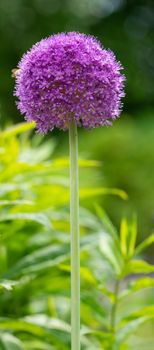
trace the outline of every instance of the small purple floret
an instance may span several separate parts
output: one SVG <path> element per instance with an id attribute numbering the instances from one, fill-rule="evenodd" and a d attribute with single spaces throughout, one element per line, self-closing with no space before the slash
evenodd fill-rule
<path id="1" fill-rule="evenodd" d="M 36 127 L 40 133 L 46 133 L 56 127 L 64 130 L 68 129 L 70 120 L 74 118 L 78 126 L 82 126 L 86 128 L 93 128 L 102 125 L 110 125 L 112 120 L 120 116 L 121 108 L 121 99 L 124 95 L 124 83 L 125 77 L 121 73 L 122 66 L 116 59 L 113 53 L 109 50 L 104 49 L 94 37 L 74 32 L 53 35 L 41 41 L 33 46 L 31 50 L 24 55 L 19 64 L 19 72 L 16 78 L 16 89 L 15 94 L 18 99 L 18 108 L 25 116 L 26 120 L 36 122 Z"/>

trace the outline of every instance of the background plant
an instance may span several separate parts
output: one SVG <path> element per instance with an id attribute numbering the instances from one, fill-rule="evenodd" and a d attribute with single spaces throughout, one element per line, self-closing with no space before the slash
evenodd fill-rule
<path id="1" fill-rule="evenodd" d="M 132 223 L 132 211 L 137 212 L 138 226 L 137 244 L 141 243 L 154 229 L 153 215 L 154 201 L 154 134 L 154 101 L 153 66 L 154 60 L 153 39 L 154 35 L 153 24 L 153 0 L 147 0 L 65 0 L 0 0 L 0 24 L 1 50 L 0 59 L 1 73 L 0 96 L 0 124 L 3 128 L 21 120 L 16 108 L 12 93 L 14 86 L 14 80 L 11 76 L 11 70 L 16 67 L 19 58 L 35 42 L 53 33 L 72 30 L 93 34 L 108 47 L 112 49 L 125 68 L 125 74 L 127 78 L 126 96 L 122 118 L 114 124 L 114 128 L 97 130 L 87 133 L 80 129 L 80 157 L 98 160 L 89 164 L 97 166 L 80 167 L 80 183 L 82 187 L 87 187 L 96 193 L 89 202 L 89 190 L 82 189 L 82 206 L 90 210 L 83 211 L 82 221 L 86 221 L 86 227 L 82 227 L 82 235 L 91 233 L 96 228 L 92 221 L 95 201 L 104 207 L 116 227 L 120 227 L 121 216 L 127 217 Z M 51 266 L 48 271 L 42 267 L 42 273 L 34 272 L 23 277 L 13 275 L 9 277 L 7 273 L 26 256 L 41 248 L 51 245 L 54 241 L 67 240 L 68 222 L 66 218 L 68 214 L 67 208 L 68 194 L 67 190 L 68 180 L 68 159 L 61 157 L 66 157 L 67 135 L 55 131 L 49 143 L 47 138 L 43 142 L 38 136 L 33 138 L 27 132 L 20 134 L 12 130 L 5 139 L 0 135 L 0 184 L 1 201 L 0 212 L 3 217 L 0 226 L 1 243 L 0 256 L 1 282 L 9 289 L 10 277 L 13 283 L 22 279 L 24 286 L 17 284 L 11 291 L 1 288 L 0 293 L 0 308 L 2 317 L 13 318 L 14 312 L 16 322 L 26 316 L 43 314 L 69 321 L 69 298 L 63 291 L 61 280 L 66 292 L 68 285 L 66 279 L 69 275 L 69 261 L 63 262 L 63 270 L 52 266 L 55 276 L 51 275 Z M 49 335 L 33 327 L 33 334 L 29 331 L 15 330 L 15 324 L 1 330 L 1 341 L 0 348 L 9 350 L 25 348 L 51 350 Z M 117 310 L 117 323 L 123 312 L 125 316 L 141 307 L 153 304 L 153 286 L 131 294 L 119 300 Z M 121 348 L 153 350 L 153 323 L 152 319 L 133 330 Z M 90 303 L 89 298 L 85 298 L 87 302 L 82 313 L 82 322 L 94 329 L 106 330 L 103 321 L 107 315 L 94 317 L 94 311 L 106 309 L 109 314 L 112 304 L 103 291 L 98 291 L 96 298 L 100 303 L 93 303 L 90 315 L 86 316 Z M 108 274 L 107 263 L 102 254 L 98 260 L 98 252 L 91 248 L 90 273 L 96 274 L 100 260 L 101 266 L 97 274 L 102 281 L 96 283 L 101 287 L 109 276 L 109 281 L 105 284 L 112 293 L 114 289 L 114 275 L 112 267 Z M 128 194 L 129 200 L 123 201 L 117 196 L 102 195 L 96 196 L 97 190 L 104 188 L 123 188 Z M 101 340 L 96 334 L 86 336 L 90 341 L 89 347 L 99 349 Z M 11 220 L 5 220 L 6 216 L 20 214 L 29 214 L 33 220 Z M 153 245 L 140 255 L 153 265 Z M 51 157 L 54 164 L 52 179 L 47 175 L 47 169 L 41 170 L 45 163 L 51 164 Z M 121 284 L 122 291 L 126 286 L 126 282 L 133 281 L 140 276 L 130 274 Z M 53 299 L 49 299 L 51 281 L 53 276 L 56 284 Z M 21 200 L 26 202 L 8 204 L 8 201 Z M 84 288 L 93 290 L 86 280 Z M 50 186 L 50 204 L 46 198 Z M 52 346 L 61 348 L 61 343 Z M 59 290 L 60 297 L 55 297 Z M 95 266 L 93 259 L 97 256 Z M 56 185 L 55 192 L 51 189 Z M 15 181 L 15 171 L 18 175 Z M 22 170 L 22 177 L 18 176 Z M 65 193 L 64 200 L 61 193 Z M 28 265 L 35 265 L 31 261 Z M 140 278 L 147 277 L 141 274 Z M 109 318 L 106 324 L 110 325 Z M 51 188 L 49 182 L 54 184 Z M 43 192 L 41 189 L 44 181 Z M 92 270 L 91 265 L 96 269 Z M 50 225 L 50 229 L 45 225 Z"/>
<path id="2" fill-rule="evenodd" d="M 115 52 L 117 57 L 125 68 L 124 72 L 127 78 L 126 91 L 126 97 L 124 103 L 124 113 L 119 121 L 115 123 L 114 127 L 107 130 L 97 130 L 89 134 L 83 132 L 82 142 L 80 148 L 85 159 L 85 151 L 84 142 L 88 144 L 89 158 L 101 160 L 102 175 L 100 179 L 100 186 L 123 188 L 129 195 L 130 201 L 124 204 L 117 198 L 105 197 L 101 198 L 101 203 L 111 215 L 112 220 L 119 226 L 121 213 L 131 215 L 131 210 L 137 211 L 139 228 L 138 237 L 141 240 L 146 237 L 147 233 L 154 229 L 153 213 L 154 203 L 154 166 L 154 137 L 153 133 L 154 127 L 154 96 L 153 73 L 154 52 L 153 47 L 154 30 L 153 1 L 149 0 L 34 0 L 0 0 L 0 23 L 1 51 L 0 60 L 2 85 L 0 83 L 0 122 L 2 126 L 7 125 L 13 121 L 17 122 L 21 121 L 21 117 L 16 108 L 12 93 L 14 86 L 14 80 L 11 76 L 11 70 L 16 67 L 19 59 L 24 52 L 43 37 L 59 32 L 71 30 L 93 34 L 103 43 L 105 47 L 109 47 Z M 66 135 L 56 132 L 56 137 L 65 143 L 67 139 Z M 152 252 L 149 258 L 153 262 Z"/>
<path id="3" fill-rule="evenodd" d="M 31 137 L 29 133 L 33 126 L 24 123 L 1 132 L 0 159 L 1 174 L 0 201 L 1 210 L 0 215 L 1 249 L 0 260 L 1 273 L 0 282 L 0 345 L 2 350 L 15 350 L 70 349 L 70 296 L 68 292 L 70 288 L 69 235 L 69 211 L 67 205 L 69 201 L 68 158 L 54 158 L 55 140 L 43 142 L 38 134 Z M 126 349 L 141 348 L 150 350 L 153 339 L 153 325 L 154 309 L 153 290 L 154 282 L 152 275 L 154 267 L 141 259 L 143 250 L 153 243 L 154 239 L 153 234 L 136 248 L 137 228 L 135 216 L 129 224 L 126 219 L 122 219 L 119 236 L 117 231 L 101 207 L 95 204 L 99 195 L 106 194 L 115 194 L 126 200 L 126 193 L 120 190 L 94 187 L 93 176 L 100 177 L 100 166 L 98 162 L 80 159 L 80 195 L 83 206 L 80 213 L 81 229 L 81 266 L 82 300 L 81 304 L 82 330 L 82 349 Z M 89 167 L 89 182 L 91 186 L 85 188 L 85 167 Z M 93 196 L 93 209 L 88 210 L 89 196 Z"/>

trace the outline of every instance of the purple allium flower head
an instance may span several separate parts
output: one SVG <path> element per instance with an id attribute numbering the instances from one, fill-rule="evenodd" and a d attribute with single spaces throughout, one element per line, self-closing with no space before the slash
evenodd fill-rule
<path id="1" fill-rule="evenodd" d="M 123 85 L 125 79 L 121 72 L 122 66 L 116 59 L 113 53 L 109 50 L 104 49 L 94 37 L 83 34 L 72 32 L 53 35 L 43 40 L 33 46 L 32 49 L 25 54 L 18 65 L 19 69 L 16 79 L 16 88 L 15 95 L 19 98 L 18 107 L 21 112 L 25 114 L 25 118 L 29 121 L 35 121 L 38 131 L 42 133 L 46 133 L 56 127 L 64 130 L 68 129 L 70 120 L 74 118 L 78 126 L 82 126 L 86 128 L 93 128 L 102 125 L 107 125 L 111 124 L 112 119 L 116 119 L 119 115 L 121 111 L 121 98 L 124 96 Z"/>

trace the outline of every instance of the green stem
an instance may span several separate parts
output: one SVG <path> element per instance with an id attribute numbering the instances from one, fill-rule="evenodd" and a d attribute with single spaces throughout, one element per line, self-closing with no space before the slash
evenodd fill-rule
<path id="1" fill-rule="evenodd" d="M 112 307 L 111 316 L 111 329 L 114 334 L 115 332 L 115 327 L 116 319 L 116 315 L 118 303 L 118 297 L 120 284 L 120 280 L 117 280 L 115 283 L 115 287 L 114 291 L 115 299 Z"/>
<path id="2" fill-rule="evenodd" d="M 79 224 L 79 197 L 78 174 L 78 145 L 77 126 L 74 120 L 71 120 L 69 128 L 69 134 L 70 156 L 70 217 L 71 239 L 71 350 L 80 350 L 80 247 Z"/>

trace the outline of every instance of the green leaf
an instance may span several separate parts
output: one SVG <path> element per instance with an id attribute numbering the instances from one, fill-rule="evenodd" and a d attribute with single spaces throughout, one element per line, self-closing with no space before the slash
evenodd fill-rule
<path id="1" fill-rule="evenodd" d="M 17 190 L 27 191 L 28 187 L 27 184 L 23 183 L 21 184 L 17 183 L 19 184 L 13 183 L 2 183 L 0 187 L 0 196 L 4 196 L 7 195 L 7 194 Z"/>
<path id="2" fill-rule="evenodd" d="M 107 311 L 104 307 L 103 309 L 102 306 L 100 302 L 98 294 L 95 288 L 91 291 L 90 289 L 85 289 L 81 294 L 81 300 L 82 308 L 81 313 L 82 311 L 82 316 L 83 320 L 87 320 L 87 316 L 89 314 L 90 321 L 93 323 L 95 321 L 96 323 L 99 318 L 101 323 L 101 324 L 104 329 L 108 329 Z M 87 313 L 87 315 L 84 312 L 85 309 Z M 89 309 L 91 311 L 88 313 Z"/>
<path id="3" fill-rule="evenodd" d="M 36 340 L 30 339 L 32 340 L 28 340 L 24 341 L 24 342 L 26 349 L 27 350 L 33 350 L 35 349 L 40 350 L 44 349 L 42 350 L 58 350 L 55 347 L 50 344 L 49 344 L 46 342 L 40 340 Z"/>
<path id="4" fill-rule="evenodd" d="M 139 245 L 137 247 L 135 250 L 135 255 L 138 255 L 139 254 L 148 247 L 152 244 L 154 243 L 154 233 L 152 234 Z"/>
<path id="5" fill-rule="evenodd" d="M 6 221 L 19 220 L 30 220 L 43 225 L 44 226 L 49 229 L 51 229 L 51 224 L 49 220 L 45 214 L 41 213 L 18 213 L 16 214 L 4 214 L 0 216 L 0 222 Z"/>
<path id="6" fill-rule="evenodd" d="M 118 241 L 119 243 L 119 240 L 116 228 L 114 226 L 110 220 L 108 216 L 101 206 L 100 206 L 97 204 L 94 205 L 96 212 L 96 213 L 98 217 L 101 221 L 106 229 L 108 233 L 112 235 L 114 239 Z"/>
<path id="7" fill-rule="evenodd" d="M 134 253 L 135 246 L 136 242 L 137 234 L 137 220 L 135 215 L 134 217 L 131 224 L 129 234 L 129 246 L 128 255 L 131 257 Z"/>
<path id="8" fill-rule="evenodd" d="M 28 200 L 0 200 L 0 206 L 5 206 L 20 205 L 33 205 L 33 202 Z"/>
<path id="9" fill-rule="evenodd" d="M 115 271 L 117 275 L 120 275 L 122 271 L 123 265 L 123 259 L 120 250 L 117 249 L 117 246 L 114 241 L 112 237 L 106 234 L 103 234 L 103 238 L 102 236 L 99 243 L 100 250 L 104 257 Z"/>
<path id="10" fill-rule="evenodd" d="M 128 337 L 133 335 L 141 325 L 150 320 L 149 319 L 149 318 L 145 316 L 138 318 L 129 322 L 124 323 L 126 324 L 121 323 L 120 328 L 117 329 L 116 334 L 116 344 L 114 348 L 114 350 L 119 350 L 119 348 L 120 344 L 124 342 Z"/>
<path id="11" fill-rule="evenodd" d="M 32 140 L 32 147 L 30 148 L 26 147 L 26 148 L 21 149 L 20 158 L 20 162 L 22 162 L 32 166 L 35 169 L 37 163 L 43 167 L 46 168 L 50 168 L 50 174 L 52 170 L 51 163 L 43 162 L 46 160 L 50 158 L 55 148 L 56 144 L 55 140 L 52 137 L 52 141 L 50 138 L 50 142 L 47 141 L 40 144 L 39 144 L 41 141 L 41 137 L 39 141 L 38 134 L 37 136 L 35 135 Z M 34 148 L 34 143 L 36 143 L 35 146 Z M 36 149 L 37 147 L 37 151 L 36 153 Z"/>
<path id="12" fill-rule="evenodd" d="M 55 344 L 57 345 L 56 349 L 60 350 L 63 344 L 63 349 L 66 350 L 67 348 L 65 345 L 67 341 L 67 339 L 66 335 L 70 333 L 70 328 L 68 324 L 59 320 L 51 319 L 47 317 L 44 318 L 43 315 L 38 315 L 35 317 L 26 317 L 22 319 L 20 319 L 0 318 L 0 330 L 9 330 L 15 332 L 20 332 L 29 334 L 33 335 L 37 339 L 50 339 L 50 341 L 53 345 Z"/>
<path id="13" fill-rule="evenodd" d="M 120 242 L 122 254 L 125 256 L 127 256 L 127 246 L 128 230 L 128 224 L 126 219 L 124 217 L 121 222 L 120 233 Z"/>
<path id="14" fill-rule="evenodd" d="M 126 289 L 120 294 L 119 299 L 120 299 L 127 296 L 144 289 L 147 288 L 149 288 L 154 287 L 154 278 L 148 277 L 142 277 L 144 278 L 140 278 L 133 282 L 133 281 L 129 283 L 128 288 Z"/>
<path id="15" fill-rule="evenodd" d="M 133 273 L 135 274 L 138 273 L 148 273 L 146 274 L 153 272 L 154 272 L 154 266 L 142 260 L 133 260 L 129 262 L 126 266 L 124 274 L 125 276 Z"/>
<path id="16" fill-rule="evenodd" d="M 0 318 L 0 329 L 3 330 L 24 331 L 22 332 L 30 333 L 36 336 L 42 336 L 46 334 L 45 330 L 40 326 L 30 323 L 22 319 L 15 320 L 8 318 Z"/>
<path id="17" fill-rule="evenodd" d="M 99 231 L 102 226 L 98 220 L 98 218 L 92 213 L 87 209 L 80 207 L 80 225 L 96 232 L 97 230 Z M 68 220 L 69 222 L 69 218 L 68 216 Z"/>
<path id="18" fill-rule="evenodd" d="M 29 122 L 26 122 L 17 124 L 16 125 L 9 128 L 2 132 L 0 132 L 0 139 L 1 137 L 4 138 L 11 137 L 16 135 L 19 134 L 23 133 L 30 130 L 34 129 L 35 125 L 35 122 L 27 123 Z"/>
<path id="19" fill-rule="evenodd" d="M 80 189 L 80 198 L 87 198 L 92 196 L 107 195 L 115 195 L 120 197 L 121 199 L 126 200 L 128 199 L 127 193 L 122 190 L 121 190 L 114 188 L 105 188 L 101 187 L 99 188 L 86 188 Z"/>
<path id="20" fill-rule="evenodd" d="M 123 318 L 117 325 L 117 328 L 121 327 L 129 322 L 133 320 L 142 317 L 140 318 L 145 317 L 147 317 L 148 320 L 150 320 L 154 318 L 154 305 L 149 305 L 144 307 L 143 307 L 136 311 Z"/>
<path id="21" fill-rule="evenodd" d="M 140 325 L 144 324 L 146 322 L 150 321 L 154 319 L 154 305 L 150 305 L 142 308 L 132 313 L 125 317 L 118 323 L 116 327 L 117 341 L 116 345 L 118 346 L 121 343 L 131 335 L 136 332 L 136 331 Z M 116 347 L 115 346 L 115 350 L 117 350 L 120 348 Z"/>
<path id="22" fill-rule="evenodd" d="M 1 350 L 23 350 L 25 349 L 22 344 L 21 341 L 14 336 L 8 333 L 3 333 L 1 334 L 0 335 L 0 345 L 2 345 L 2 348 L 0 347 Z"/>
<path id="23" fill-rule="evenodd" d="M 44 327 L 48 329 L 53 329 L 66 332 L 69 333 L 71 332 L 71 328 L 69 324 L 59 319 L 53 318 L 51 318 L 45 315 L 40 314 L 42 315 L 36 314 L 38 315 L 26 316 L 24 319 L 24 321 L 28 322 L 29 324 L 33 324 Z"/>
<path id="24" fill-rule="evenodd" d="M 115 294 L 108 289 L 103 286 L 99 286 L 98 288 L 111 302 L 112 303 L 116 302 L 115 301 Z"/>
<path id="25" fill-rule="evenodd" d="M 87 326 L 86 328 L 81 331 L 83 333 L 81 334 L 88 335 L 95 335 L 102 340 L 107 340 L 111 342 L 114 340 L 114 336 L 113 333 L 107 332 L 96 330 L 89 329 Z"/>
<path id="26" fill-rule="evenodd" d="M 28 255 L 22 259 L 5 274 L 6 279 L 7 278 L 11 278 L 15 276 L 25 275 L 29 274 L 38 273 L 42 271 L 50 268 L 54 266 L 58 266 L 60 263 L 64 262 L 69 255 L 69 246 L 67 245 L 60 245 L 56 244 L 58 245 L 54 245 L 40 249 L 39 249 Z"/>

